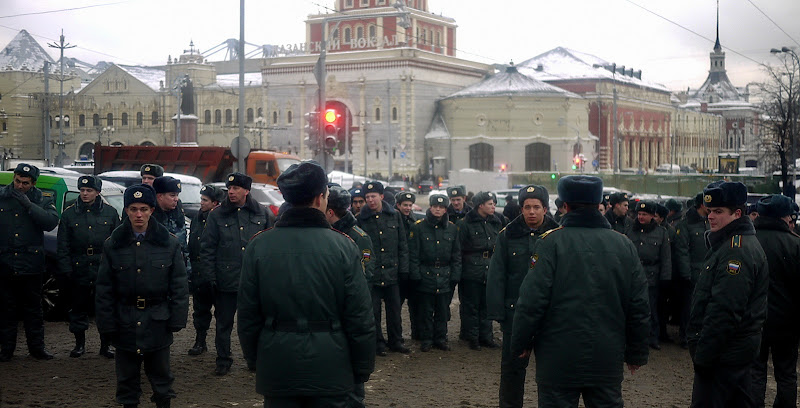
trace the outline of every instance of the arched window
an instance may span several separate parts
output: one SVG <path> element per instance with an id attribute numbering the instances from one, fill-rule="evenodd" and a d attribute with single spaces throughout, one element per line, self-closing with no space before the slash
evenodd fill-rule
<path id="1" fill-rule="evenodd" d="M 158 125 L 158 120 L 159 120 L 157 111 L 153 111 L 151 114 L 151 125 Z"/>
<path id="2" fill-rule="evenodd" d="M 78 155 L 79 159 L 82 160 L 93 160 L 94 144 L 90 142 L 85 142 L 87 143 L 82 144 L 79 150 Z"/>
<path id="3" fill-rule="evenodd" d="M 246 122 L 249 123 L 253 123 L 254 121 L 254 112 L 252 108 L 248 108 L 246 112 Z"/>
<path id="4" fill-rule="evenodd" d="M 143 126 L 143 113 L 141 112 L 137 112 L 136 117 L 136 126 L 141 127 Z"/>
<path id="5" fill-rule="evenodd" d="M 378 107 L 376 108 L 375 109 L 375 115 L 374 117 L 376 122 L 380 122 L 381 120 L 381 109 L 382 108 Z"/>
<path id="6" fill-rule="evenodd" d="M 218 125 L 222 123 L 222 117 L 221 110 L 218 109 L 214 111 L 214 124 L 216 124 Z"/>
<path id="7" fill-rule="evenodd" d="M 113 113 L 108 113 L 107 116 L 107 126 L 113 126 Z"/>
<path id="8" fill-rule="evenodd" d="M 392 107 L 392 121 L 396 122 L 398 119 L 398 114 L 397 107 Z"/>
<path id="9" fill-rule="evenodd" d="M 345 27 L 344 32 L 344 42 L 346 43 L 350 43 L 351 41 L 351 28 L 349 27 Z"/>
<path id="10" fill-rule="evenodd" d="M 255 116 L 259 117 L 262 117 L 263 119 L 263 108 L 259 107 L 258 109 L 257 107 L 257 115 Z"/>
<path id="11" fill-rule="evenodd" d="M 225 112 L 225 124 L 231 124 L 233 121 L 232 110 L 230 109 L 226 109 Z"/>
<path id="12" fill-rule="evenodd" d="M 99 114 L 93 114 L 92 121 L 94 127 L 99 127 L 100 125 L 100 123 Z"/>
<path id="13" fill-rule="evenodd" d="M 140 146 L 146 146 L 150 147 L 155 146 L 155 144 L 149 141 L 144 141 L 140 143 Z"/>
<path id="14" fill-rule="evenodd" d="M 376 26 L 374 25 L 370 25 L 369 28 L 369 38 L 371 39 L 375 39 L 377 35 L 376 32 Z"/>
<path id="15" fill-rule="evenodd" d="M 126 113 L 122 113 L 122 115 L 121 122 L 122 126 L 128 126 L 128 114 Z M 67 125 L 68 127 L 68 124 Z"/>
<path id="16" fill-rule="evenodd" d="M 292 125 L 293 121 L 293 112 L 291 111 L 287 111 L 287 125 Z"/>
<path id="17" fill-rule="evenodd" d="M 360 26 L 356 28 L 356 39 L 360 40 L 360 39 L 364 38 L 364 28 L 361 26 Z"/>
<path id="18" fill-rule="evenodd" d="M 86 118 L 84 114 L 80 114 L 79 117 L 79 127 L 85 127 L 85 118 Z"/>
<path id="19" fill-rule="evenodd" d="M 532 143 L 525 146 L 525 171 L 550 171 L 551 150 L 551 146 L 544 143 Z"/>
<path id="20" fill-rule="evenodd" d="M 64 115 L 64 121 L 65 125 L 64 126 L 68 128 L 70 127 L 70 117 L 68 115 Z"/>
<path id="21" fill-rule="evenodd" d="M 482 171 L 493 171 L 493 162 L 494 154 L 492 145 L 485 143 L 478 143 L 469 146 L 469 152 L 470 168 Z"/>
<path id="22" fill-rule="evenodd" d="M 209 110 L 205 110 L 204 113 L 204 124 L 210 124 L 211 122 L 211 111 Z"/>
<path id="23" fill-rule="evenodd" d="M 273 111 L 272 116 L 272 124 L 278 124 L 278 113 L 277 111 Z"/>

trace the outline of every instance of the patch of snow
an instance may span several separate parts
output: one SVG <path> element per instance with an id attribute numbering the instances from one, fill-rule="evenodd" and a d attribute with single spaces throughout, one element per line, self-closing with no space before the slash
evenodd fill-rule
<path id="1" fill-rule="evenodd" d="M 239 87 L 239 74 L 237 73 L 235 74 L 231 74 L 217 75 L 216 79 L 219 86 L 226 87 Z M 262 82 L 262 75 L 260 71 L 255 73 L 245 73 L 244 78 L 244 84 L 246 87 L 253 86 L 261 86 Z"/>
<path id="2" fill-rule="evenodd" d="M 6 46 L 0 53 L 0 69 L 21 70 L 24 66 L 25 70 L 34 72 L 42 70 L 45 62 L 55 63 L 53 59 L 37 41 L 25 30 L 21 30 Z M 53 67 L 51 64 L 51 72 L 53 72 Z"/>
<path id="3" fill-rule="evenodd" d="M 161 86 L 161 82 L 165 81 L 166 73 L 163 69 L 140 66 L 116 65 L 121 69 L 140 81 L 155 91 L 159 91 Z"/>

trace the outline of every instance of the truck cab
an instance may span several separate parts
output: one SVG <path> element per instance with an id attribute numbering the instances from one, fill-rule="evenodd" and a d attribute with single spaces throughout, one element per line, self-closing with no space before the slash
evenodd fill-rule
<path id="1" fill-rule="evenodd" d="M 251 151 L 247 159 L 247 173 L 252 177 L 254 182 L 269 184 L 277 186 L 277 179 L 280 174 L 293 164 L 301 162 L 299 157 L 292 155 L 271 151 Z"/>

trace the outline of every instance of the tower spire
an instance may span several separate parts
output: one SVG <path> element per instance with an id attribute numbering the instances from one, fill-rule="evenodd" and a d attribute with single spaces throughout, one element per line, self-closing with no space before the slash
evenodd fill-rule
<path id="1" fill-rule="evenodd" d="M 721 50 L 721 47 L 719 39 L 719 0 L 717 0 L 717 4 L 716 23 L 716 40 L 714 48 L 715 52 Z"/>

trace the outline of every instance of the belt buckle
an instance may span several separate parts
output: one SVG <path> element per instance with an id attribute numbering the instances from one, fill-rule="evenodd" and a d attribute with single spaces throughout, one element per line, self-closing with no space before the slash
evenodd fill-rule
<path id="1" fill-rule="evenodd" d="M 488 259 L 490 257 L 489 252 L 490 251 L 484 251 L 482 254 L 482 255 L 484 259 Z"/>
<path id="2" fill-rule="evenodd" d="M 435 268 L 439 268 L 441 267 L 440 262 L 441 261 L 435 261 L 434 266 Z"/>
<path id="3" fill-rule="evenodd" d="M 93 256 L 94 254 L 94 248 L 90 247 L 88 249 L 87 247 L 86 254 L 89 256 Z"/>
<path id="4" fill-rule="evenodd" d="M 136 308 L 140 310 L 141 310 L 145 309 L 146 305 L 146 299 L 138 297 L 137 296 L 136 303 Z"/>

